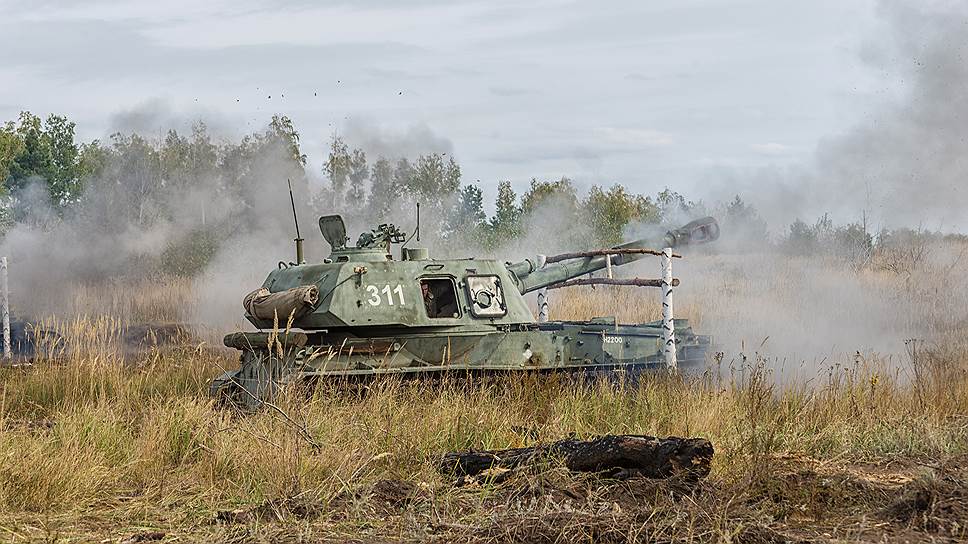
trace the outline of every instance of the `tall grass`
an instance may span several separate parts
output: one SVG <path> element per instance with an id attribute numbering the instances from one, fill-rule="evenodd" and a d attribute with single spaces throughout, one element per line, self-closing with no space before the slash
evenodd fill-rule
<path id="1" fill-rule="evenodd" d="M 802 456 L 818 463 L 878 463 L 915 458 L 930 464 L 968 452 L 968 346 L 952 324 L 930 328 L 933 338 L 909 343 L 901 361 L 872 353 L 830 362 L 805 380 L 778 380 L 772 359 L 751 349 L 726 357 L 710 357 L 708 371 L 690 376 L 655 374 L 631 384 L 580 383 L 560 377 L 527 376 L 514 380 L 449 379 L 436 384 L 382 380 L 363 388 L 325 381 L 310 392 L 292 389 L 277 404 L 287 417 L 270 410 L 247 416 L 216 404 L 207 394 L 208 380 L 235 363 L 237 353 L 185 338 L 176 344 L 151 347 L 132 355 L 121 342 L 125 324 L 148 316 L 168 320 L 178 313 L 140 303 L 115 308 L 119 315 L 43 321 L 40 327 L 61 333 L 41 349 L 32 366 L 0 367 L 0 535 L 10 540 L 38 538 L 38 527 L 54 526 L 73 535 L 111 535 L 111 527 L 163 526 L 208 531 L 218 511 L 297 502 L 342 512 L 327 531 L 364 531 L 379 525 L 382 514 L 359 494 L 385 480 L 402 481 L 433 498 L 420 517 L 399 522 L 410 527 L 480 527 L 491 536 L 496 489 L 486 486 L 468 494 L 454 491 L 453 482 L 435 469 L 441 453 L 454 450 L 518 447 L 573 435 L 628 434 L 703 436 L 716 447 L 710 495 L 686 508 L 672 502 L 646 520 L 613 517 L 613 524 L 630 523 L 619 540 L 651 530 L 711 540 L 737 538 L 751 522 L 733 518 L 733 507 L 759 500 L 752 490 L 775 486 L 785 459 Z M 600 289 L 557 295 L 553 318 L 577 318 L 618 313 L 622 321 L 640 322 L 658 318 L 658 306 L 649 293 Z M 676 312 L 701 324 L 722 313 L 733 295 L 699 287 L 708 299 L 683 297 Z M 603 504 L 567 506 L 525 502 L 516 494 L 502 504 L 520 515 L 546 517 L 583 507 L 601 517 Z M 945 300 L 911 307 L 920 318 L 944 308 L 949 321 L 964 322 Z M 566 525 L 586 536 L 591 518 L 570 518 Z M 860 279 L 884 287 L 898 280 L 874 274 Z M 729 287 L 740 293 L 757 287 L 736 282 Z M 188 286 L 169 287 L 183 295 Z M 118 299 L 139 300 L 139 294 Z"/>
<path id="2" fill-rule="evenodd" d="M 65 341 L 88 348 L 83 355 L 38 360 L 32 368 L 3 369 L 0 417 L 0 508 L 9 512 L 77 512 L 126 497 L 138 504 L 190 499 L 206 512 L 223 505 L 299 495 L 325 501 L 362 482 L 391 477 L 437 487 L 448 484 L 435 470 L 435 461 L 447 450 L 515 447 L 570 435 L 629 434 L 705 436 L 717 447 L 713 476 L 727 480 L 766 474 L 764 467 L 776 453 L 797 452 L 820 459 L 951 455 L 968 451 L 968 385 L 964 362 L 933 352 L 920 353 L 922 369 L 916 382 L 900 382 L 871 364 L 832 372 L 822 386 L 775 386 L 763 361 L 753 361 L 739 373 L 713 372 L 697 377 L 650 375 L 633 385 L 581 384 L 561 378 L 532 376 L 508 381 L 449 381 L 439 384 L 380 381 L 365 390 L 348 390 L 335 383 L 321 383 L 309 398 L 296 391 L 279 405 L 299 426 L 270 412 L 243 417 L 207 398 L 206 381 L 232 362 L 232 354 L 184 346 L 147 353 L 134 363 L 102 357 L 108 346 L 93 349 L 96 342 L 112 343 L 111 321 L 78 322 L 61 329 L 72 332 Z"/>

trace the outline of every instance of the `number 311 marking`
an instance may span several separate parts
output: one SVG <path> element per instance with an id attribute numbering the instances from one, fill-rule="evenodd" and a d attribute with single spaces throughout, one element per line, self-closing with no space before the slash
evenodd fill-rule
<path id="1" fill-rule="evenodd" d="M 367 300 L 368 304 L 372 306 L 380 306 L 384 301 L 384 297 L 387 304 L 393 307 L 394 303 L 394 294 L 397 296 L 399 305 L 403 306 L 405 304 L 402 286 L 398 283 L 393 289 L 388 283 L 381 289 L 375 285 L 366 285 L 367 292 L 370 296 Z"/>

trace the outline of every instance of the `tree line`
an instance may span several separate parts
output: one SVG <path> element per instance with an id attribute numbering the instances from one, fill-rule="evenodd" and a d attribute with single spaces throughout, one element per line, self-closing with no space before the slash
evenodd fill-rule
<path id="1" fill-rule="evenodd" d="M 299 205 L 312 214 L 340 213 L 363 220 L 365 225 L 389 221 L 409 221 L 416 202 L 424 209 L 422 230 L 442 244 L 467 249 L 496 250 L 516 241 L 553 232 L 556 239 L 575 248 L 614 246 L 643 226 L 673 225 L 703 215 L 715 215 L 723 224 L 723 234 L 741 238 L 751 251 L 767 245 L 793 253 L 812 253 L 833 245 L 854 253 L 871 252 L 877 241 L 891 239 L 889 231 L 872 236 L 862 224 L 835 225 L 825 216 L 812 225 L 798 219 L 782 235 L 771 237 L 757 211 L 739 197 L 713 205 L 691 200 L 668 188 L 654 195 L 637 194 L 619 183 L 593 187 L 581 193 L 570 179 L 533 180 L 519 196 L 509 180 L 499 181 L 492 214 L 487 214 L 480 185 L 466 182 L 456 158 L 443 153 L 428 153 L 414 157 L 368 156 L 363 149 L 353 148 L 337 135 L 331 139 L 322 171 L 324 186 L 310 189 L 306 156 L 291 118 L 274 115 L 265 128 L 234 141 L 216 141 L 202 122 L 195 123 L 187 135 L 171 129 L 161 139 L 118 132 L 105 141 L 77 142 L 74 123 L 64 116 L 51 115 L 44 119 L 24 111 L 19 117 L 0 126 L 0 227 L 5 232 L 18 223 L 44 227 L 70 220 L 86 228 L 121 229 L 131 225 L 144 228 L 163 222 L 192 225 L 164 249 L 171 257 L 197 252 L 204 255 L 174 269 L 189 274 L 205 268 L 205 255 L 231 234 L 254 229 L 289 228 L 288 193 L 282 196 L 283 178 L 289 178 L 298 194 L 312 195 Z"/>
<path id="2" fill-rule="evenodd" d="M 176 218 L 186 203 L 174 195 L 198 193 L 233 202 L 238 209 L 254 209 L 267 192 L 277 192 L 282 177 L 289 178 L 298 194 L 311 194 L 308 204 L 312 213 L 334 213 L 371 218 L 374 223 L 412 209 L 418 201 L 425 211 L 425 229 L 443 241 L 473 242 L 485 248 L 495 248 L 522 236 L 530 221 L 549 207 L 583 229 L 573 240 L 588 245 L 614 244 L 622 240 L 624 228 L 633 223 L 660 223 L 674 211 L 685 211 L 697 206 L 669 189 L 653 197 L 636 194 L 619 184 L 606 187 L 594 186 L 582 197 L 570 179 L 532 180 L 528 189 L 518 196 L 509 181 L 499 181 L 494 214 L 485 214 L 484 194 L 478 184 L 463 182 L 461 167 L 455 158 L 439 152 L 410 157 L 368 157 L 364 150 L 350 147 L 338 136 L 332 137 L 323 169 L 326 185 L 314 191 L 309 188 L 305 154 L 291 119 L 274 115 L 264 130 L 246 135 L 236 142 L 214 141 L 204 123 L 195 123 L 187 135 L 171 129 L 164 137 L 155 139 L 135 133 L 114 133 L 105 141 L 77 142 L 74 123 L 64 116 L 51 115 L 44 119 L 25 111 L 17 119 L 0 126 L 0 170 L 2 210 L 5 226 L 55 217 L 75 219 L 79 217 L 142 226 Z M 50 213 L 36 214 L 40 207 Z"/>
<path id="3" fill-rule="evenodd" d="M 483 191 L 478 184 L 462 182 L 461 168 L 454 158 L 441 153 L 426 154 L 415 158 L 378 156 L 370 163 L 364 150 L 350 147 L 337 135 L 332 138 L 324 171 L 329 183 L 314 196 L 315 208 L 362 210 L 367 217 L 382 218 L 391 215 L 391 210 L 410 209 L 419 201 L 431 228 L 443 242 L 458 241 L 462 246 L 470 242 L 486 249 L 494 249 L 524 236 L 528 227 L 536 227 L 543 214 L 554 214 L 571 232 L 555 232 L 556 237 L 581 245 L 613 245 L 623 240 L 625 228 L 633 224 L 660 224 L 676 215 L 700 211 L 701 206 L 666 188 L 654 197 L 633 193 L 618 182 L 610 187 L 594 186 L 583 196 L 568 177 L 553 180 L 532 179 L 528 188 L 518 196 L 509 180 L 499 181 L 493 215 L 486 214 Z"/>

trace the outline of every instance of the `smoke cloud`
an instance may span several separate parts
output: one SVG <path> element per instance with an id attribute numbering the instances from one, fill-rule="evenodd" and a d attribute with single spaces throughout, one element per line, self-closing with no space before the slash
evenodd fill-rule
<path id="1" fill-rule="evenodd" d="M 241 296 L 261 283 L 266 271 L 279 260 L 292 258 L 292 249 L 286 242 L 294 237 L 286 178 L 290 178 L 298 196 L 297 207 L 306 229 L 312 226 L 306 177 L 286 141 L 267 131 L 236 143 L 212 141 L 198 124 L 195 133 L 171 145 L 136 135 L 121 135 L 102 148 L 104 165 L 95 177 L 84 178 L 85 189 L 76 202 L 59 210 L 51 201 L 45 180 L 38 179 L 12 195 L 19 220 L 4 237 L 2 250 L 11 260 L 10 280 L 14 311 L 25 317 L 68 316 L 83 313 L 109 313 L 121 306 L 129 308 L 138 302 L 113 300 L 112 296 L 143 299 L 159 298 L 165 289 L 151 281 L 162 274 L 191 274 L 203 269 L 196 293 L 178 293 L 179 315 L 165 315 L 170 319 L 196 319 L 216 325 L 238 320 Z M 105 300 L 78 301 L 77 293 L 88 285 L 117 286 Z M 140 280 L 144 290 L 158 289 L 156 294 L 124 290 L 122 283 Z M 155 318 L 146 307 L 128 319 Z M 309 255 L 317 258 L 321 252 L 310 246 Z"/>
<path id="2" fill-rule="evenodd" d="M 755 204 L 774 229 L 788 225 L 797 217 L 807 220 L 828 212 L 836 219 L 858 221 L 865 210 L 878 227 L 922 225 L 935 229 L 963 229 L 968 227 L 968 191 L 963 185 L 968 176 L 968 139 L 965 128 L 968 117 L 968 31 L 968 3 L 951 1 L 906 2 L 887 0 L 880 3 L 877 10 L 882 19 L 884 33 L 871 39 L 863 52 L 863 59 L 885 77 L 885 86 L 900 86 L 900 96 L 866 114 L 846 133 L 821 140 L 811 163 L 786 169 L 776 169 L 732 176 L 719 186 L 712 198 L 722 200 L 738 194 Z"/>
<path id="3" fill-rule="evenodd" d="M 156 97 L 148 99 L 133 107 L 119 111 L 111 115 L 108 124 L 108 133 L 137 134 L 145 136 L 162 138 L 171 129 L 183 134 L 191 134 L 192 126 L 202 119 L 209 134 L 216 138 L 237 139 L 241 136 L 236 124 L 232 119 L 220 112 L 212 109 L 196 108 L 191 111 L 178 111 L 168 100 Z"/>
<path id="4" fill-rule="evenodd" d="M 679 315 L 692 317 L 696 331 L 713 335 L 728 364 L 759 353 L 779 375 L 816 378 L 831 366 L 876 359 L 896 369 L 907 365 L 904 340 L 916 339 L 948 343 L 964 321 L 968 297 L 964 244 L 916 236 L 893 254 L 889 248 L 869 262 L 852 261 L 824 246 L 812 256 L 792 256 L 751 231 L 724 226 L 721 240 L 676 262 L 676 276 L 683 279 L 676 303 Z M 799 218 L 809 223 L 827 212 L 836 222 L 859 222 L 866 216 L 868 229 L 875 235 L 881 228 L 920 227 L 951 231 L 968 228 L 968 190 L 963 186 L 968 174 L 968 6 L 962 2 L 901 2 L 890 0 L 878 4 L 884 34 L 873 37 L 863 52 L 863 58 L 901 88 L 898 96 L 866 115 L 845 133 L 821 140 L 810 163 L 783 169 L 776 168 L 721 180 L 708 194 L 688 195 L 711 204 L 726 202 L 737 194 L 754 206 L 776 234 Z M 657 238 L 662 230 L 648 225 L 629 228 L 630 236 Z M 648 277 L 657 273 L 645 262 L 635 265 L 635 273 Z"/>
<path id="5" fill-rule="evenodd" d="M 839 259 L 827 256 L 795 257 L 774 253 L 691 255 L 675 263 L 675 276 L 682 278 L 682 287 L 677 291 L 676 306 L 683 316 L 692 316 L 696 331 L 714 336 L 717 351 L 723 352 L 726 361 L 738 364 L 743 355 L 753 359 L 755 353 L 763 357 L 779 375 L 814 379 L 836 364 L 846 368 L 857 362 L 876 361 L 891 369 L 904 369 L 908 362 L 904 346 L 907 339 L 927 340 L 933 345 L 950 342 L 954 331 L 964 319 L 964 308 L 968 301 L 968 286 L 959 270 L 965 266 L 965 246 L 936 242 L 927 244 L 923 259 L 914 264 L 914 276 L 887 270 L 877 265 L 857 271 Z"/>
<path id="6" fill-rule="evenodd" d="M 339 134 L 350 147 L 363 150 L 372 161 L 380 157 L 391 159 L 402 158 L 415 159 L 418 155 L 436 153 L 453 156 L 454 147 L 450 140 L 436 133 L 427 124 L 414 124 L 397 128 L 385 126 L 372 119 L 360 117 L 353 117 L 342 124 Z"/>

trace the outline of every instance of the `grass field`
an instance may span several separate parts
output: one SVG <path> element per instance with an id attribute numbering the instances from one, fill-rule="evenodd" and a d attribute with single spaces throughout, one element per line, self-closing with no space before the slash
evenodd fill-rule
<path id="1" fill-rule="evenodd" d="M 961 541 L 968 537 L 968 350 L 962 289 L 910 283 L 910 276 L 877 269 L 850 271 L 820 262 L 822 291 L 831 277 L 850 282 L 845 289 L 873 299 L 869 319 L 884 319 L 879 331 L 903 346 L 899 353 L 860 352 L 809 363 L 809 381 L 780 375 L 769 341 L 711 358 L 709 373 L 694 376 L 654 375 L 629 388 L 602 384 L 580 386 L 557 379 L 532 377 L 500 382 L 421 384 L 382 381 L 363 393 L 323 385 L 309 397 L 295 393 L 277 403 L 285 415 L 272 411 L 245 416 L 214 404 L 207 396 L 207 380 L 235 362 L 236 354 L 213 345 L 214 331 L 179 332 L 171 342 L 133 352 L 123 342 L 126 322 L 177 320 L 171 301 L 191 302 L 191 283 L 165 283 L 163 296 L 141 284 L 112 299 L 95 288 L 78 289 L 73 309 L 110 308 L 107 316 L 62 318 L 45 324 L 62 332 L 65 340 L 28 366 L 0 369 L 0 540 L 15 542 L 313 542 L 317 541 L 600 542 Z M 516 447 L 576 435 L 584 437 L 609 433 L 691 436 L 710 438 L 716 449 L 711 476 L 697 485 L 645 480 L 611 481 L 588 475 L 577 476 L 552 463 L 503 483 L 461 486 L 435 469 L 440 456 L 449 450 Z M 772 321 L 785 332 L 775 303 L 814 286 L 801 280 L 807 263 L 785 262 L 770 270 L 735 270 L 730 259 L 704 256 L 693 269 L 684 266 L 678 314 L 692 319 L 699 330 L 743 330 L 753 338 Z M 583 290 L 555 295 L 553 318 L 580 318 L 617 313 L 628 322 L 653 319 L 658 313 L 654 293 Z M 858 315 L 858 308 L 830 308 L 826 319 Z M 883 317 L 881 299 L 897 304 L 897 311 Z M 903 344 L 914 324 L 924 340 Z M 823 320 L 802 318 L 800 335 Z M 940 263 L 931 282 L 944 282 Z M 795 343 L 793 351 L 809 349 L 810 344 Z M 804 310 L 788 305 L 791 316 Z"/>

